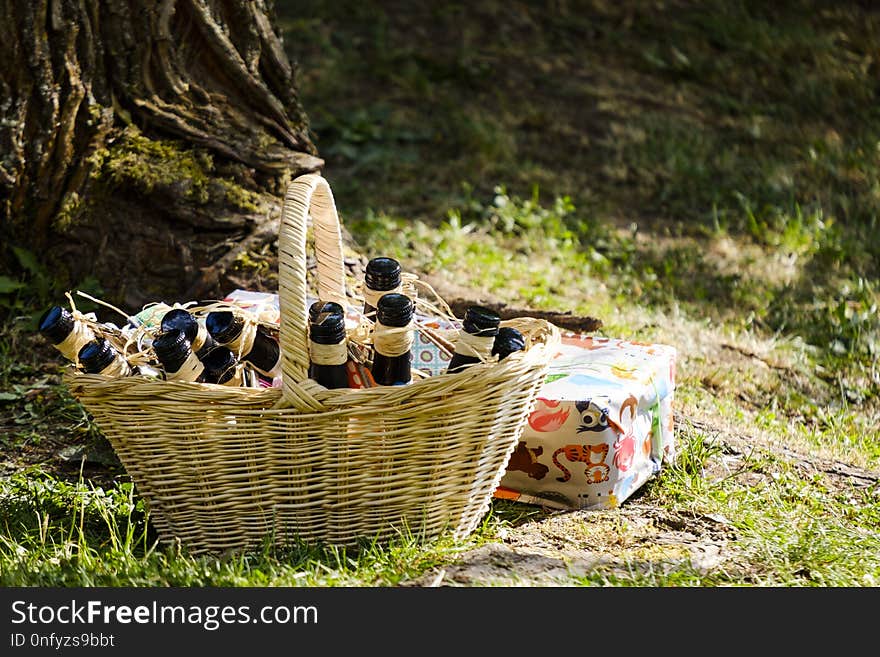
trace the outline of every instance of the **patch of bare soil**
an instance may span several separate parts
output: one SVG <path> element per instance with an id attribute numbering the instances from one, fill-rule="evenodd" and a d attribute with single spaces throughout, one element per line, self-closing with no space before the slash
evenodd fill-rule
<path id="1" fill-rule="evenodd" d="M 634 572 L 658 574 L 685 567 L 702 576 L 721 569 L 749 578 L 737 556 L 740 552 L 734 527 L 723 515 L 683 514 L 643 500 L 642 490 L 638 492 L 615 510 L 555 511 L 539 520 L 531 520 L 505 530 L 499 542 L 488 544 L 462 554 L 453 565 L 430 572 L 403 585 L 424 587 L 449 586 L 571 586 L 590 574 L 600 572 L 605 578 L 628 577 Z M 806 480 L 821 472 L 826 486 L 840 491 L 878 487 L 879 474 L 834 460 L 812 457 L 778 444 L 757 445 L 754 437 L 724 430 L 699 422 L 689 421 L 689 425 L 701 431 L 721 448 L 707 464 L 703 474 L 710 481 L 725 477 L 772 477 L 771 473 L 758 473 L 743 467 L 745 460 L 764 450 L 793 464 Z M 676 431 L 683 429 L 679 420 Z"/>

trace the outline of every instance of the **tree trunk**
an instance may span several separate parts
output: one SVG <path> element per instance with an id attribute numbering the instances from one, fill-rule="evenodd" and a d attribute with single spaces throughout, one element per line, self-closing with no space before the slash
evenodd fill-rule
<path id="1" fill-rule="evenodd" d="M 90 277 L 98 279 L 105 300 L 137 307 L 149 301 L 219 293 L 225 272 L 241 250 L 270 241 L 275 235 L 284 185 L 291 177 L 320 169 L 323 164 L 309 135 L 307 116 L 298 102 L 293 70 L 274 23 L 273 8 L 263 0 L 0 0 L 0 209 L 6 242 L 36 253 L 62 285 L 73 286 Z"/>

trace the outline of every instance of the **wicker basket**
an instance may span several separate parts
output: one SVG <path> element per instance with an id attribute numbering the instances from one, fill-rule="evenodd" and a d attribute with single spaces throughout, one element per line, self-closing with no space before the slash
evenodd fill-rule
<path id="1" fill-rule="evenodd" d="M 339 220 L 330 188 L 323 177 L 311 173 L 292 180 L 285 197 L 279 243 L 280 340 L 283 357 L 282 388 L 232 388 L 209 384 L 173 382 L 137 377 L 110 378 L 68 370 L 64 378 L 70 390 L 82 402 L 111 443 L 143 499 L 162 543 L 178 541 L 193 554 L 255 548 L 268 539 L 281 546 L 294 541 L 352 546 L 362 540 L 383 542 L 403 534 L 425 541 L 448 531 L 459 539 L 471 533 L 488 510 L 491 498 L 521 433 L 559 337 L 558 328 L 542 319 L 518 318 L 502 323 L 518 327 L 527 337 L 527 348 L 498 363 L 477 364 L 462 372 L 419 379 L 406 386 L 329 390 L 308 379 L 306 235 L 311 218 L 318 268 L 318 293 L 323 300 L 346 301 Z"/>

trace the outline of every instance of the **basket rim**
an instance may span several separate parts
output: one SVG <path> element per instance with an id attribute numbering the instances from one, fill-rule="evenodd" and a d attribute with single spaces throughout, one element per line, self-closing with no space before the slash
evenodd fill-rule
<path id="1" fill-rule="evenodd" d="M 546 371 L 560 341 L 560 330 L 543 318 L 516 318 L 544 329 L 537 341 L 524 351 L 515 352 L 500 362 L 477 363 L 457 373 L 444 373 L 414 380 L 405 386 L 378 386 L 367 388 L 327 389 L 311 379 L 291 383 L 299 402 L 291 404 L 280 388 L 261 388 L 233 387 L 210 383 L 158 380 L 144 376 L 112 377 L 99 374 L 86 374 L 71 366 L 63 372 L 64 382 L 74 395 L 105 392 L 118 399 L 130 392 L 138 398 L 157 397 L 170 400 L 183 399 L 191 402 L 194 396 L 204 396 L 205 402 L 236 405 L 244 407 L 281 408 L 292 405 L 304 412 L 321 412 L 344 406 L 353 406 L 359 403 L 374 403 L 378 400 L 389 402 L 403 403 L 409 398 L 431 393 L 434 387 L 448 387 L 450 392 L 505 381 L 515 382 L 523 376 L 536 370 Z M 316 402 L 311 408 L 303 407 L 301 400 L 304 394 Z"/>

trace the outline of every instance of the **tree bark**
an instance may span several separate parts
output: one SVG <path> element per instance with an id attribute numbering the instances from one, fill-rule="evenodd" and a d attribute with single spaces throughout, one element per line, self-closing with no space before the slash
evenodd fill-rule
<path id="1" fill-rule="evenodd" d="M 0 219 L 9 243 L 37 253 L 63 285 L 73 286 L 90 277 L 98 279 L 106 300 L 135 306 L 164 297 L 218 292 L 223 279 L 215 264 L 233 262 L 238 244 L 253 246 L 271 238 L 280 213 L 280 197 L 290 177 L 319 170 L 323 164 L 309 135 L 308 119 L 298 99 L 294 72 L 274 23 L 273 8 L 264 0 L 0 0 Z"/>

